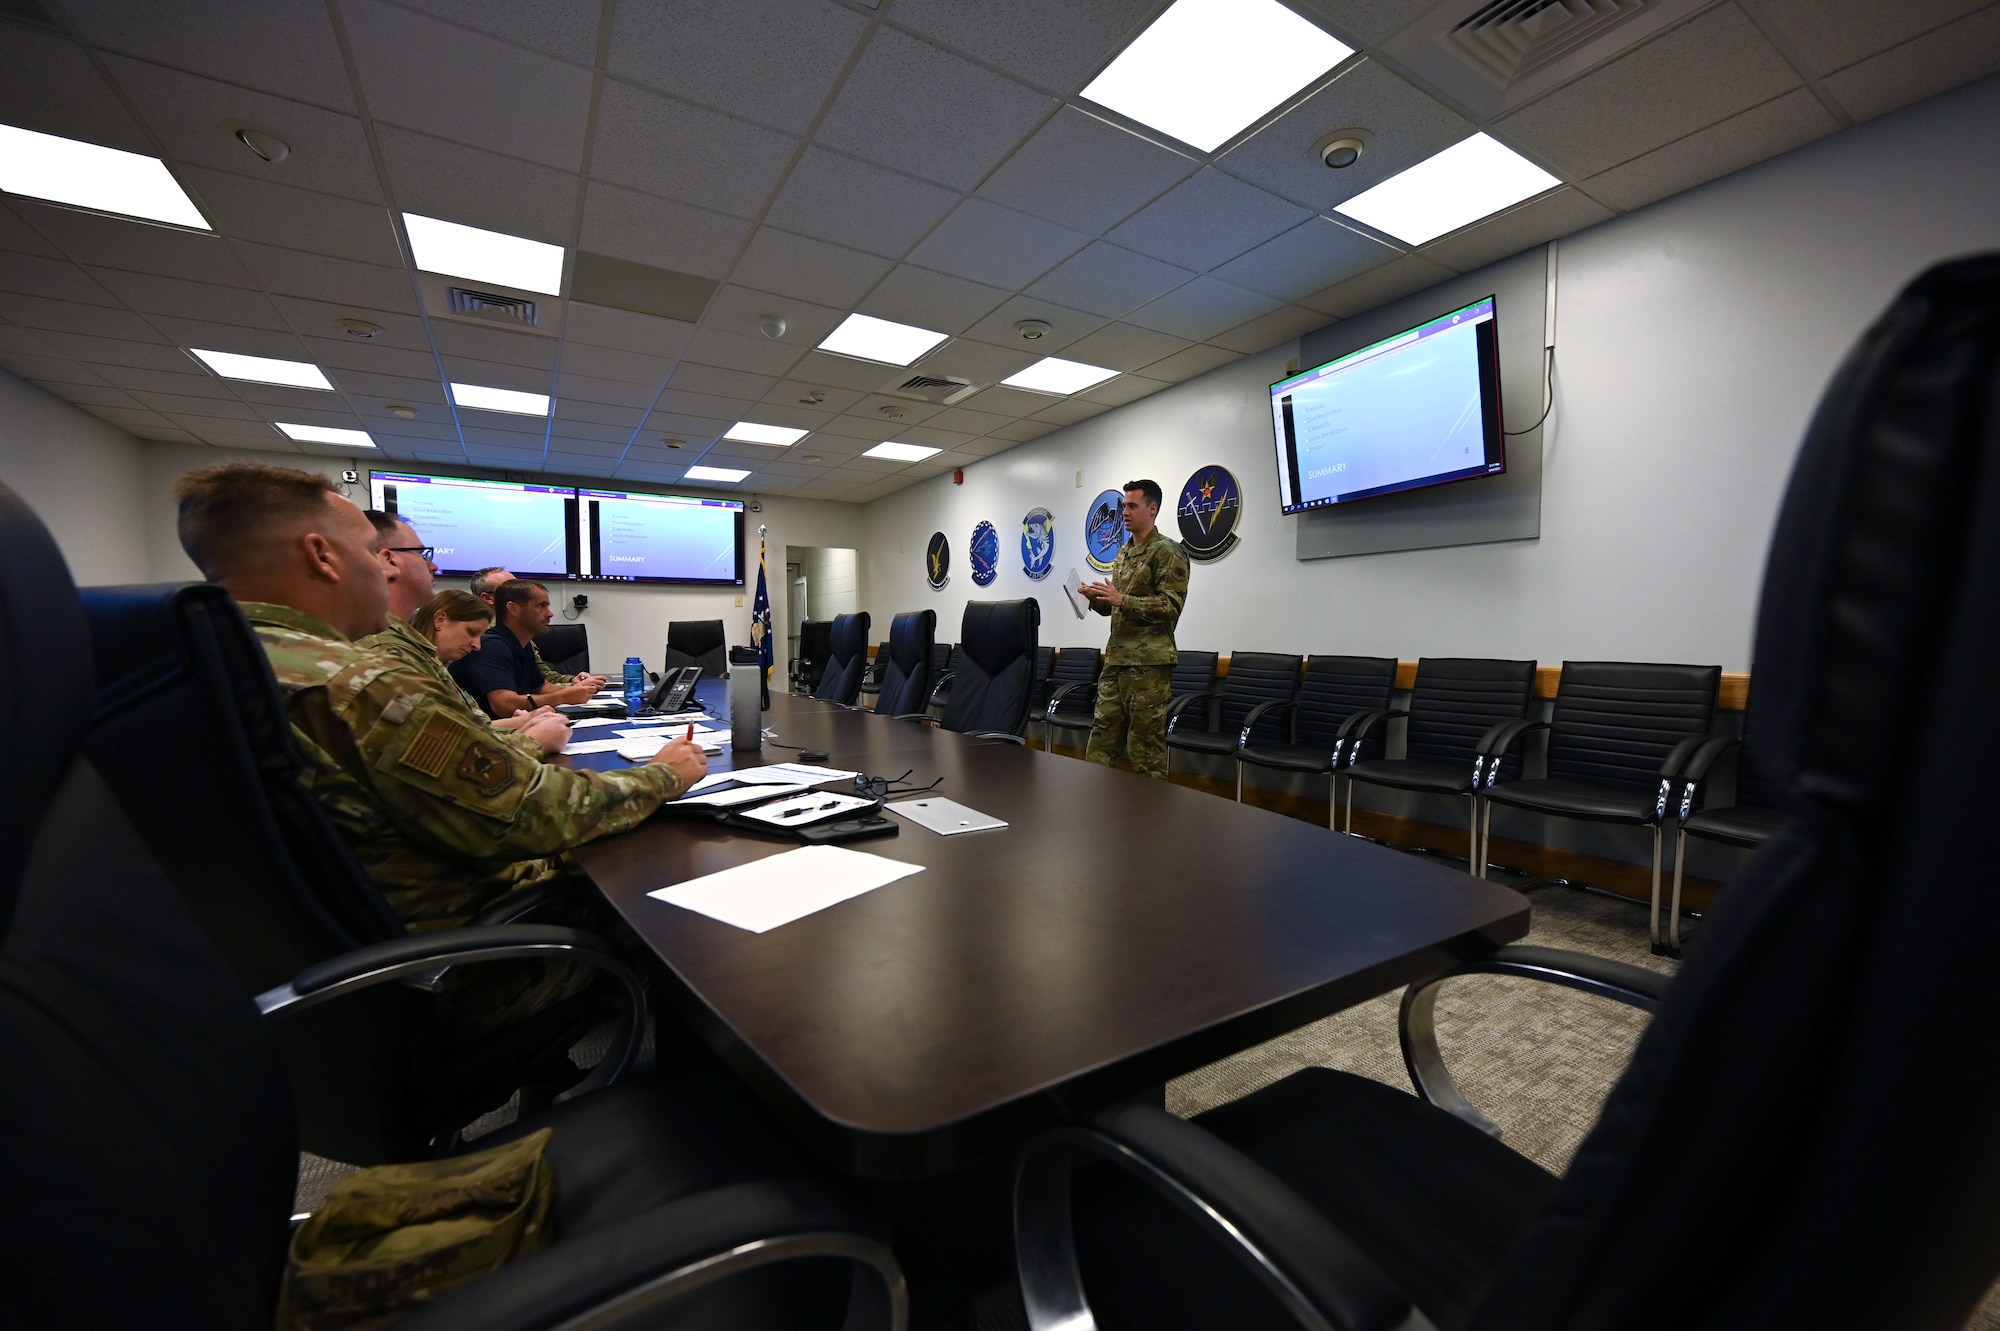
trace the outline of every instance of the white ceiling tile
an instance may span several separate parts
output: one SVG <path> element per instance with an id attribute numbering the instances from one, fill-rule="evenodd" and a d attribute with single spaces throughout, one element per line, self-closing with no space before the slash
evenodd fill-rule
<path id="1" fill-rule="evenodd" d="M 856 309 L 862 313 L 952 335 L 962 333 L 1009 298 L 1006 290 L 904 263 L 888 275 Z"/>
<path id="2" fill-rule="evenodd" d="M 1239 359 L 1238 354 L 1225 348 L 1206 344 L 1196 344 L 1145 367 L 1147 376 L 1170 382 L 1182 382 Z M 1326 322 L 1325 316 L 1319 316 L 1322 323 Z"/>
<path id="3" fill-rule="evenodd" d="M 1042 358 L 1039 353 L 965 339 L 953 339 L 908 368 L 912 373 L 961 378 L 977 382 L 994 383 L 1021 371 Z"/>
<path id="4" fill-rule="evenodd" d="M 678 355 L 692 331 L 692 325 L 648 315 L 572 301 L 565 318 L 564 335 L 569 344 L 581 343 L 660 356 Z"/>
<path id="5" fill-rule="evenodd" d="M 1026 419 L 1016 421 L 1007 426 L 993 432 L 993 437 L 1009 440 L 1016 443 L 1028 442 L 1052 432 L 1059 427 L 1049 422 Z"/>
<path id="6" fill-rule="evenodd" d="M 1874 0 L 1759 0 L 1760 12 L 1780 29 L 1809 69 L 1823 76 L 1919 37 L 1991 4 L 1991 0 L 1900 0 L 1890 5 Z"/>
<path id="7" fill-rule="evenodd" d="M 808 354 L 790 372 L 789 379 L 810 384 L 868 392 L 877 388 L 895 368 L 815 351 Z"/>
<path id="8" fill-rule="evenodd" d="M 1305 221 L 1309 211 L 1212 168 L 1201 171 L 1108 233 L 1108 239 L 1152 257 L 1199 270 L 1209 269 Z"/>
<path id="9" fill-rule="evenodd" d="M 1056 104 L 1021 85 L 894 30 L 878 28 L 818 131 L 819 142 L 963 191 L 976 185 Z"/>
<path id="10" fill-rule="evenodd" d="M 949 450 L 968 442 L 975 437 L 961 432 L 938 428 L 929 423 L 902 427 L 897 436 L 897 441 Z M 932 461 L 944 462 L 949 459 L 941 457 Z"/>
<path id="11" fill-rule="evenodd" d="M 599 0 L 403 0 L 407 7 L 422 10 L 440 18 L 585 64 L 593 63 L 597 46 L 598 26 L 603 8 Z"/>
<path id="12" fill-rule="evenodd" d="M 10 25 L 0 46 L 0 122 L 131 152 L 153 154 L 153 147 L 111 87 L 100 76 L 81 47 L 57 33 Z"/>
<path id="13" fill-rule="evenodd" d="M 1308 308 L 1339 318 L 1348 318 L 1435 284 L 1453 275 L 1452 270 L 1415 255 L 1407 255 L 1335 285 L 1300 302 Z"/>
<path id="14" fill-rule="evenodd" d="M 640 425 L 646 413 L 643 408 L 629 407 L 567 399 L 559 396 L 554 407 L 553 415 L 559 429 L 582 424 L 622 428 L 628 435 Z"/>
<path id="15" fill-rule="evenodd" d="M 380 203 L 380 186 L 362 124 L 356 117 L 129 58 L 105 56 L 111 74 L 135 102 L 171 159 L 293 186 Z M 235 128 L 250 126 L 278 136 L 293 150 L 283 161 L 268 163 L 235 138 Z"/>
<path id="16" fill-rule="evenodd" d="M 454 356 L 446 352 L 444 359 L 444 370 L 449 382 L 541 394 L 551 394 L 554 377 L 549 368 Z"/>
<path id="17" fill-rule="evenodd" d="M 1259 353 L 1307 333 L 1327 326 L 1330 321 L 1327 316 L 1305 307 L 1288 305 L 1213 337 L 1210 341 L 1225 350 L 1245 354 Z M 1158 371 L 1149 367 L 1147 372 L 1150 376 Z"/>
<path id="18" fill-rule="evenodd" d="M 161 226 L 136 225 L 128 221 L 14 199 L 9 201 L 16 211 L 62 252 L 79 263 L 254 289 L 256 283 L 235 259 L 221 237 Z"/>
<path id="19" fill-rule="evenodd" d="M 917 246 L 910 259 L 923 267 L 1004 288 L 1020 289 L 1089 242 L 1089 236 L 974 197 L 965 201 Z"/>
<path id="20" fill-rule="evenodd" d="M 1798 87 L 1802 78 L 1734 4 L 1714 8 L 1498 122 L 1497 136 L 1544 161 L 1571 181 L 1592 175 Z"/>
<path id="21" fill-rule="evenodd" d="M 149 320 L 157 335 L 182 348 L 201 348 L 292 360 L 306 359 L 306 351 L 303 342 L 291 332 L 215 324 L 200 320 L 180 319 L 162 315 L 151 315 Z"/>
<path id="22" fill-rule="evenodd" d="M 0 251 L 34 254 L 46 257 L 61 257 L 61 252 L 11 210 L 4 199 L 0 199 Z"/>
<path id="23" fill-rule="evenodd" d="M 377 400 L 384 404 L 399 403 L 419 408 L 431 407 L 440 408 L 445 405 L 445 394 L 441 381 L 376 374 L 350 369 L 338 369 L 329 373 L 330 381 L 348 397 L 355 400 Z"/>
<path id="24" fill-rule="evenodd" d="M 236 399 L 207 398 L 141 391 L 133 391 L 132 396 L 141 407 L 176 418 L 226 419 L 260 421 L 264 419 L 261 411 Z"/>
<path id="25" fill-rule="evenodd" d="M 432 345 L 424 321 L 415 316 L 391 311 L 372 310 L 362 306 L 324 302 L 280 295 L 271 298 L 284 315 L 290 329 L 302 335 L 330 338 L 352 338 L 341 325 L 341 320 L 358 319 L 375 325 L 383 331 L 372 338 L 354 340 L 382 346 L 397 347 L 414 351 L 428 351 Z"/>
<path id="26" fill-rule="evenodd" d="M 0 251 L 0 292 L 52 300 L 116 307 L 120 299 L 83 268 L 60 258 Z M 0 310 L 4 310 L 5 301 L 0 299 Z"/>
<path id="27" fill-rule="evenodd" d="M 693 417 L 722 419 L 726 425 L 741 420 L 754 404 L 754 399 L 749 397 L 733 397 L 669 388 L 658 397 L 655 411 Z"/>
<path id="28" fill-rule="evenodd" d="M 352 302 L 367 308 L 413 314 L 417 311 L 410 274 L 402 268 L 363 263 L 292 249 L 237 241 L 233 247 L 265 289 L 275 294 L 285 294 L 332 302 Z"/>
<path id="29" fill-rule="evenodd" d="M 805 343 L 794 343 L 790 337 L 780 341 L 743 337 L 704 326 L 690 340 L 683 358 L 769 376 L 783 375 L 800 359 Z"/>
<path id="30" fill-rule="evenodd" d="M 1199 163 L 1067 105 L 1001 165 L 979 189 L 979 196 L 1092 233 L 1102 232 L 1194 172 Z"/>
<path id="31" fill-rule="evenodd" d="M 185 353 L 175 347 L 157 342 L 140 342 L 49 331 L 41 335 L 59 355 L 91 365 L 124 366 L 134 368 L 160 370 L 169 373 L 181 373 L 192 363 Z"/>
<path id="32" fill-rule="evenodd" d="M 1103 326 L 1106 318 L 1032 296 L 1024 295 L 1012 298 L 988 314 L 967 330 L 966 336 L 996 346 L 1028 351 L 1041 355 L 1058 354 L 1077 340 Z M 1048 324 L 1048 330 L 1036 340 L 1024 339 L 1014 326 L 1029 319 Z"/>
<path id="33" fill-rule="evenodd" d="M 751 224 L 722 214 L 594 181 L 587 188 L 581 247 L 586 250 L 704 277 L 719 278 L 726 276 L 738 251 L 751 231 Z"/>
<path id="34" fill-rule="evenodd" d="M 1008 423 L 1012 418 L 995 413 L 962 406 L 954 406 L 943 409 L 925 423 L 937 428 L 955 431 L 968 437 L 975 437 L 986 434 Z"/>
<path id="35" fill-rule="evenodd" d="M 893 258 L 902 257 L 959 199 L 954 191 L 814 146 L 809 148 L 791 172 L 765 220 L 787 230 Z"/>
<path id="36" fill-rule="evenodd" d="M 387 211 L 383 207 L 198 167 L 186 167 L 182 176 L 218 230 L 229 237 L 306 250 L 384 266 L 399 266 L 401 257 Z"/>
<path id="37" fill-rule="evenodd" d="M 1608 208 L 1575 188 L 1563 187 L 1427 246 L 1420 251 L 1425 258 L 1465 273 L 1562 236 L 1587 228 L 1612 216 Z M 1801 89 L 1801 95 L 1811 101 L 1810 94 Z"/>
<path id="38" fill-rule="evenodd" d="M 126 3 L 122 0 L 64 0 L 62 14 L 87 41 L 145 59 L 338 110 L 354 111 L 344 66 L 326 6 L 318 0 L 213 0 L 203 5 L 197 22 L 175 5 Z"/>
<path id="39" fill-rule="evenodd" d="M 1220 168 L 1277 194 L 1319 209 L 1332 207 L 1475 133 L 1478 127 L 1375 61 L 1365 60 L 1352 66 L 1332 83 L 1219 159 Z M 1366 150 L 1353 166 L 1328 170 L 1312 146 L 1333 130 L 1347 128 L 1364 130 Z"/>
<path id="40" fill-rule="evenodd" d="M 104 406 L 83 406 L 83 410 L 131 433 L 145 435 L 152 431 L 175 428 L 174 423 L 158 413 L 147 410 Z"/>
<path id="41" fill-rule="evenodd" d="M 158 401 L 142 401 L 139 396 L 114 387 L 83 383 L 65 384 L 60 394 L 63 399 L 78 405 L 93 405 L 162 409 Z M 205 399 L 169 399 L 176 401 L 203 402 Z"/>
<path id="42" fill-rule="evenodd" d="M 576 174 L 383 124 L 376 129 L 385 165 L 400 210 L 567 247 L 573 234 L 581 182 Z"/>
<path id="43" fill-rule="evenodd" d="M 1111 410 L 1110 405 L 1077 397 L 1056 400 L 1035 415 L 1034 419 L 1064 426 L 1072 425 Z"/>
<path id="44" fill-rule="evenodd" d="M 718 289 L 702 314 L 702 328 L 741 337 L 755 337 L 789 349 L 794 358 L 823 339 L 846 317 L 846 310 L 727 283 Z M 783 319 L 787 328 L 780 339 L 765 338 L 758 325 L 771 315 Z"/>
<path id="45" fill-rule="evenodd" d="M 356 61 L 374 118 L 572 172 L 581 168 L 592 80 L 591 71 L 373 0 L 351 0 L 344 8 Z"/>
<path id="46" fill-rule="evenodd" d="M 590 168 L 592 177 L 748 218 L 759 216 L 798 148 L 794 139 L 736 118 L 609 80 L 603 87 Z"/>
<path id="47" fill-rule="evenodd" d="M 672 357 L 623 351 L 571 342 L 564 344 L 560 364 L 565 371 L 572 370 L 589 376 L 657 386 L 664 380 L 673 362 Z"/>
<path id="48" fill-rule="evenodd" d="M 758 406 L 760 411 L 784 408 L 797 411 L 839 413 L 850 409 L 860 401 L 863 395 L 860 391 L 813 384 L 797 379 L 786 379 L 777 383 L 765 395 Z M 777 421 L 784 425 L 792 422 Z"/>
<path id="49" fill-rule="evenodd" d="M 1029 294 L 1109 318 L 1117 317 L 1176 288 L 1196 276 L 1190 270 L 1151 258 L 1107 241 L 1099 240 L 1029 287 Z"/>
<path id="50" fill-rule="evenodd" d="M 1400 251 L 1331 220 L 1316 217 L 1219 267 L 1214 275 L 1247 288 L 1287 300 L 1297 299 L 1398 257 Z"/>
<path id="51" fill-rule="evenodd" d="M 1156 0 L 1096 0 L 1084 5 L 1071 0 L 1020 0 L 1002 7 L 973 0 L 898 0 L 892 12 L 895 21 L 964 51 L 1015 76 L 1058 94 L 1071 94 L 1140 31 L 1158 7 Z"/>
<path id="52" fill-rule="evenodd" d="M 235 395 L 223 382 L 204 372 L 189 358 L 184 357 L 180 364 L 186 368 L 165 370 L 139 367 L 107 366 L 96 370 L 91 380 L 111 383 L 127 391 L 142 390 L 170 393 L 188 396 L 234 399 Z"/>
<path id="53" fill-rule="evenodd" d="M 301 339 L 307 349 L 309 358 L 323 367 L 351 369 L 406 378 L 431 379 L 438 375 L 436 358 L 430 353 L 377 345 L 352 338 L 325 338 L 306 336 Z"/>
<path id="54" fill-rule="evenodd" d="M 1203 340 L 1267 312 L 1279 302 L 1210 277 L 1201 277 L 1126 316 L 1126 321 L 1193 340 Z"/>
<path id="55" fill-rule="evenodd" d="M 295 418 L 304 421 L 317 421 L 334 416 L 352 415 L 349 404 L 338 394 L 276 385 L 253 384 L 230 381 L 230 386 L 241 401 L 249 404 L 281 409 L 289 412 L 316 413 Z"/>
<path id="56" fill-rule="evenodd" d="M 1827 89 L 1856 119 L 1868 119 L 2000 70 L 2000 10 L 1989 8 L 1845 69 L 1825 80 Z"/>
<path id="57" fill-rule="evenodd" d="M 1125 372 L 1135 371 L 1191 346 L 1189 340 L 1130 324 L 1112 323 L 1074 342 L 1062 353 L 1064 358 Z"/>
<path id="58" fill-rule="evenodd" d="M 103 384 L 110 377 L 103 368 L 93 369 L 65 356 L 43 356 L 12 352 L 0 352 L 0 365 L 19 377 L 58 391 L 60 385 L 77 382 Z"/>
<path id="59" fill-rule="evenodd" d="M 862 295 L 888 272 L 892 264 L 881 258 L 767 227 L 759 228 L 733 272 L 732 282 L 829 305 L 853 308 Z"/>
<path id="60" fill-rule="evenodd" d="M 127 273 L 106 269 L 90 270 L 98 282 L 126 304 L 143 313 L 179 315 L 219 323 L 282 331 L 289 327 L 270 298 L 259 292 L 146 274 Z"/>
<path id="61" fill-rule="evenodd" d="M 668 384 L 669 393 L 675 395 L 686 392 L 692 392 L 722 396 L 749 402 L 760 398 L 776 385 L 777 378 L 684 360 L 675 370 Z"/>
<path id="62" fill-rule="evenodd" d="M 0 354 L 11 354 L 41 356 L 49 356 L 54 354 L 52 347 L 32 332 L 0 321 Z"/>
<path id="63" fill-rule="evenodd" d="M 615 74 L 795 133 L 803 133 L 818 112 L 869 20 L 825 0 L 734 0 L 722 7 L 705 0 L 651 0 L 644 3 L 619 6 L 608 68 Z"/>
<path id="64" fill-rule="evenodd" d="M 1839 127 L 1808 89 L 1799 89 L 1641 156 L 1582 182 L 1583 190 L 1614 209 L 1629 210 L 1773 156 L 1835 131 Z"/>
<path id="65" fill-rule="evenodd" d="M 1029 416 L 1043 409 L 1053 400 L 1050 396 L 1001 386 L 996 386 L 983 390 L 962 404 L 970 408 L 1015 419 Z M 988 432 L 1005 437 L 1013 437 L 1004 429 L 996 429 Z"/>
<path id="66" fill-rule="evenodd" d="M 638 422 L 628 427 L 607 426 L 570 420 L 558 421 L 550 427 L 551 440 L 559 438 L 569 443 L 573 449 L 594 444 L 600 452 L 607 451 L 614 457 L 620 454 L 629 442 Z"/>
<path id="67" fill-rule="evenodd" d="M 814 431 L 819 429 L 836 415 L 835 411 L 819 406 L 803 406 L 781 401 L 775 402 L 767 395 L 765 399 L 748 408 L 745 418 L 760 423 Z"/>
<path id="68" fill-rule="evenodd" d="M 460 357 L 544 370 L 554 369 L 557 346 L 555 340 L 537 335 L 448 321 L 439 321 L 432 326 L 437 349 L 447 357 Z"/>

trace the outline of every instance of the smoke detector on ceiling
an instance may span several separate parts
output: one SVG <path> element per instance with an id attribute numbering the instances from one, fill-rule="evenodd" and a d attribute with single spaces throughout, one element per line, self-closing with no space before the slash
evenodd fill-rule
<path id="1" fill-rule="evenodd" d="M 1348 129 L 1334 131 L 1320 139 L 1314 146 L 1315 154 L 1326 168 L 1338 170 L 1349 167 L 1356 163 L 1366 148 L 1366 135 L 1364 131 Z"/>
<path id="2" fill-rule="evenodd" d="M 290 155 L 292 150 L 289 144 L 271 132 L 248 126 L 235 128 L 234 137 L 254 154 L 267 163 L 275 164 L 285 161 Z"/>
<path id="3" fill-rule="evenodd" d="M 1018 336 L 1027 341 L 1039 341 L 1052 331 L 1052 326 L 1045 321 L 1037 319 L 1027 319 L 1016 323 L 1013 327 Z"/>
<path id="4" fill-rule="evenodd" d="M 897 405 L 885 405 L 878 408 L 878 413 L 884 417 L 893 420 L 902 420 L 908 415 L 908 409 Z"/>
<path id="5" fill-rule="evenodd" d="M 781 339 L 787 330 L 787 323 L 783 318 L 773 315 L 765 315 L 760 318 L 758 324 L 759 331 L 765 338 L 774 340 Z"/>
<path id="6" fill-rule="evenodd" d="M 348 336 L 361 340 L 372 340 L 382 335 L 385 330 L 381 326 L 365 320 L 354 318 L 344 318 L 337 321 L 338 325 Z"/>
<path id="7" fill-rule="evenodd" d="M 403 420 L 413 419 L 419 414 L 416 410 L 408 405 L 398 404 L 390 404 L 386 409 L 390 415 Z"/>

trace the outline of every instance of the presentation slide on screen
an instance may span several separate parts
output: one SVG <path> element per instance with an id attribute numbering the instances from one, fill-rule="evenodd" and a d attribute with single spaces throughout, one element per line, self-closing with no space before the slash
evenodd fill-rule
<path id="1" fill-rule="evenodd" d="M 373 506 L 403 518 L 435 552 L 434 561 L 444 574 L 464 574 L 499 565 L 520 575 L 564 576 L 568 573 L 566 551 L 566 504 L 574 492 L 568 488 L 375 472 L 370 481 Z"/>
<path id="2" fill-rule="evenodd" d="M 1273 413 L 1286 506 L 1323 504 L 1501 468 L 1487 459 L 1478 327 L 1492 319 L 1492 302 L 1481 303 L 1273 387 Z"/>
<path id="3" fill-rule="evenodd" d="M 743 508 L 741 501 L 702 499 L 579 489 L 583 575 L 588 577 L 720 582 L 738 582 L 738 520 Z"/>

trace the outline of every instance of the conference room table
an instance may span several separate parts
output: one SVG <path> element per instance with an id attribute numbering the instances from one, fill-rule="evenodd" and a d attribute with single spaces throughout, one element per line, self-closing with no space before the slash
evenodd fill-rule
<path id="1" fill-rule="evenodd" d="M 908 781 L 1006 822 L 1007 827 L 946 837 L 898 819 L 899 835 L 850 843 L 850 849 L 922 866 L 922 871 L 760 934 L 651 897 L 649 892 L 798 848 L 796 840 L 664 812 L 636 830 L 585 845 L 576 857 L 605 898 L 657 957 L 664 981 L 655 990 L 828 1161 L 864 1179 L 932 1178 L 1004 1152 L 1045 1129 L 1161 1087 L 1171 1079 L 1522 937 L 1530 907 L 1521 893 L 1436 862 L 1208 794 L 1066 757 L 773 692 L 763 748 L 710 756 L 711 772 L 800 760 L 793 744 L 830 753 L 823 765 Z M 726 684 L 707 680 L 697 694 L 727 729 Z M 624 766 L 615 753 L 571 756 L 577 767 Z"/>

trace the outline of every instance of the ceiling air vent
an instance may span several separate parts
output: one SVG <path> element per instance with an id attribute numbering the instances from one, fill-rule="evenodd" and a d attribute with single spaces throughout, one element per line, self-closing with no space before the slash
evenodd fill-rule
<path id="1" fill-rule="evenodd" d="M 1453 28 L 1449 40 L 1463 58 L 1485 70 L 1496 84 L 1503 87 L 1646 9 L 1651 0 L 1495 0 Z"/>
<path id="2" fill-rule="evenodd" d="M 529 300 L 450 286 L 447 292 L 448 307 L 453 314 L 500 323 L 532 327 L 538 323 L 536 302 Z"/>
<path id="3" fill-rule="evenodd" d="M 882 391 L 890 394 L 939 405 L 951 405 L 968 397 L 988 385 L 959 378 L 927 375 L 912 376 Z"/>

